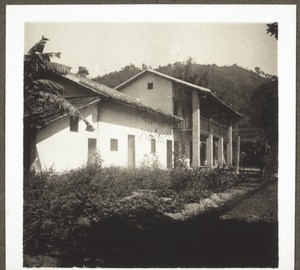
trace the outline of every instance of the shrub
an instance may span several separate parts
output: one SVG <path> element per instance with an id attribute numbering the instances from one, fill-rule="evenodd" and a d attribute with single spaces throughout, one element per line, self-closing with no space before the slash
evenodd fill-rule
<path id="1" fill-rule="evenodd" d="M 180 194 L 184 201 L 189 202 L 196 202 L 203 198 L 207 197 L 213 192 L 218 192 L 222 191 L 227 188 L 237 185 L 240 181 L 241 177 L 236 175 L 233 170 L 224 167 L 220 167 L 212 170 L 204 169 L 199 167 L 193 168 L 188 168 L 183 164 L 174 168 L 170 173 L 171 188 Z"/>
<path id="2" fill-rule="evenodd" d="M 165 211 L 171 212 L 179 209 L 178 204 L 173 200 L 166 200 L 160 196 L 169 187 L 168 172 L 160 169 L 154 170 L 150 168 L 128 169 L 113 167 L 105 168 L 95 165 L 89 165 L 82 168 L 59 174 L 51 172 L 35 173 L 28 175 L 24 181 L 24 253 L 33 256 L 71 250 L 78 248 L 78 244 L 85 235 L 86 228 L 112 217 L 126 217 L 161 213 Z M 140 195 L 124 201 L 124 197 L 132 195 L 132 191 L 140 191 Z M 161 191 L 160 194 L 146 191 L 153 190 Z"/>
<path id="3" fill-rule="evenodd" d="M 197 202 L 202 198 L 209 196 L 212 192 L 220 191 L 237 183 L 238 179 L 233 171 L 222 168 L 215 170 L 204 170 L 200 168 L 189 169 L 183 164 L 169 171 L 147 166 L 134 169 L 128 169 L 116 167 L 101 168 L 101 164 L 97 163 L 63 173 L 46 172 L 29 174 L 24 180 L 24 254 L 34 257 L 39 255 L 66 254 L 76 251 L 79 255 L 83 248 L 82 244 L 88 238 L 93 238 L 88 233 L 92 227 L 114 218 L 126 220 L 126 219 L 160 215 L 164 212 L 177 212 L 183 208 L 184 203 Z"/>
<path id="4" fill-rule="evenodd" d="M 178 192 L 183 190 L 186 189 L 188 183 L 191 179 L 191 172 L 189 168 L 187 167 L 185 163 L 178 162 L 177 165 L 177 166 L 170 171 L 170 174 L 171 188 Z"/>

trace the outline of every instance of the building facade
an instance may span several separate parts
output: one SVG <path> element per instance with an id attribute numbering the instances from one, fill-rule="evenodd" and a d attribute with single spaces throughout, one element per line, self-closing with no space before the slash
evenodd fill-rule
<path id="1" fill-rule="evenodd" d="M 56 111 L 51 108 L 36 116 L 35 124 L 30 133 L 29 165 L 32 170 L 40 170 L 52 168 L 57 171 L 74 169 L 94 160 L 97 156 L 101 158 L 104 166 L 114 166 L 135 167 L 147 163 L 155 162 L 162 168 L 170 168 L 180 161 L 194 167 L 202 166 L 208 168 L 227 165 L 239 166 L 239 140 L 233 131 L 236 130 L 237 123 L 241 115 L 220 100 L 208 89 L 191 84 L 152 70 L 146 70 L 113 89 L 70 73 L 64 76 L 53 73 L 49 74 L 49 79 L 64 86 L 66 99 L 73 105 L 80 110 L 82 115 L 96 128 L 93 132 L 86 131 L 84 122 L 76 117 L 69 116 L 66 112 Z"/>
<path id="2" fill-rule="evenodd" d="M 209 168 L 226 165 L 230 166 L 234 165 L 239 166 L 239 138 L 237 135 L 237 122 L 243 116 L 227 105 L 218 98 L 208 89 L 180 80 L 152 70 L 146 70 L 142 72 L 116 87 L 116 90 L 131 96 L 139 98 L 143 98 L 143 101 L 158 108 L 164 112 L 184 119 L 174 127 L 174 160 L 181 160 L 194 167 L 201 166 Z"/>
<path id="3" fill-rule="evenodd" d="M 30 153 L 30 170 L 43 170 L 51 168 L 57 171 L 62 171 L 77 168 L 87 163 L 92 162 L 99 157 L 102 161 L 104 166 L 114 166 L 134 167 L 155 162 L 160 168 L 171 168 L 173 163 L 174 133 L 174 127 L 180 118 L 163 112 L 152 106 L 142 103 L 139 99 L 133 98 L 117 91 L 83 78 L 70 74 L 63 76 L 53 74 L 51 80 L 64 86 L 66 93 L 66 99 L 80 111 L 84 118 L 96 129 L 92 132 L 86 131 L 86 124 L 78 118 L 50 109 L 37 117 L 35 126 L 31 132 Z"/>

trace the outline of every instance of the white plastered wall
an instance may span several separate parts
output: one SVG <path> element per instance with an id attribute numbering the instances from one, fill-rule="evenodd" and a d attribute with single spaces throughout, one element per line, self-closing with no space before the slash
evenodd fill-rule
<path id="1" fill-rule="evenodd" d="M 78 132 L 70 131 L 70 117 L 67 116 L 51 124 L 37 132 L 36 145 L 36 149 L 37 157 L 35 163 L 40 163 L 42 169 L 47 169 L 52 168 L 56 171 L 70 170 L 82 166 L 87 162 L 88 150 L 88 138 L 97 138 L 97 130 L 90 132 L 86 131 L 86 126 L 83 121 L 79 121 Z M 97 105 L 93 105 L 81 111 L 82 115 L 97 129 Z"/>
<path id="2" fill-rule="evenodd" d="M 35 167 L 41 166 L 42 170 L 52 168 L 56 171 L 63 171 L 77 168 L 86 164 L 88 155 L 88 139 L 93 138 L 97 139 L 97 149 L 104 166 L 109 166 L 113 165 L 127 167 L 128 165 L 128 135 L 135 135 L 135 162 L 136 166 L 140 166 L 143 161 L 151 159 L 151 139 L 156 139 L 156 155 L 162 168 L 166 168 L 167 164 L 167 140 L 171 140 L 173 150 L 173 136 L 172 123 L 167 122 L 165 118 L 150 113 L 139 111 L 133 108 L 114 102 L 100 102 L 100 104 L 91 106 L 81 111 L 83 115 L 96 129 L 93 133 L 85 130 L 86 126 L 83 121 L 79 121 L 79 127 L 78 132 L 74 132 L 70 131 L 70 117 L 65 117 L 51 124 L 37 132 L 36 147 L 37 157 L 35 163 Z M 110 139 L 118 139 L 118 151 L 110 151 Z"/>
<path id="3" fill-rule="evenodd" d="M 173 96 L 172 89 L 173 89 L 172 82 L 167 79 L 161 77 L 154 74 L 147 73 L 142 77 L 128 85 L 124 88 L 120 90 L 122 92 L 131 96 L 138 98 L 142 101 L 168 114 L 173 114 L 173 105 L 172 94 Z M 147 87 L 147 83 L 153 83 L 153 89 L 148 91 Z"/>
<path id="4" fill-rule="evenodd" d="M 128 135 L 135 135 L 135 161 L 136 166 L 140 166 L 147 156 L 151 155 L 151 138 L 156 140 L 156 154 L 159 162 L 164 169 L 167 165 L 167 140 L 171 140 L 173 145 L 173 132 L 171 123 L 167 123 L 164 118 L 150 113 L 139 111 L 133 108 L 114 102 L 110 102 L 106 103 L 100 103 L 97 142 L 98 140 L 98 149 L 104 166 L 114 165 L 128 167 Z M 110 139 L 118 139 L 118 151 L 110 151 Z"/>

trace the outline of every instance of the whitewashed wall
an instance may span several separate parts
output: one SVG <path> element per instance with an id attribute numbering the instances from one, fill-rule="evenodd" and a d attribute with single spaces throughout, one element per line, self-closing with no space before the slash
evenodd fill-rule
<path id="1" fill-rule="evenodd" d="M 167 140 L 171 140 L 173 150 L 173 135 L 172 124 L 167 122 L 160 116 L 156 116 L 153 114 L 139 111 L 133 108 L 114 102 L 100 102 L 99 105 L 94 105 L 83 110 L 82 114 L 97 129 L 93 132 L 89 132 L 85 130 L 86 127 L 83 121 L 79 121 L 79 128 L 78 132 L 74 132 L 70 131 L 70 118 L 66 117 L 51 124 L 45 128 L 38 131 L 36 143 L 37 158 L 34 165 L 40 164 L 42 169 L 48 169 L 51 167 L 56 171 L 60 171 L 74 169 L 86 164 L 88 156 L 88 138 L 93 138 L 97 139 L 97 149 L 103 162 L 104 166 L 114 165 L 128 167 L 128 135 L 135 135 L 135 161 L 136 166 L 140 166 L 143 161 L 145 161 L 146 155 L 151 155 L 151 138 L 156 140 L 156 153 L 162 168 L 166 168 L 167 164 Z M 110 139 L 118 139 L 118 151 L 110 151 Z"/>
<path id="2" fill-rule="evenodd" d="M 156 139 L 156 153 L 163 168 L 166 168 L 167 164 L 167 140 L 171 140 L 173 143 L 173 135 L 172 124 L 167 124 L 162 117 L 147 113 L 113 102 L 102 104 L 100 102 L 98 129 L 98 148 L 105 166 L 115 165 L 128 167 L 128 135 L 135 135 L 135 154 L 136 166 L 139 166 L 145 159 L 145 155 L 149 155 L 151 152 L 151 138 Z M 110 139 L 118 139 L 118 151 L 110 151 Z"/>
<path id="3" fill-rule="evenodd" d="M 146 73 L 144 76 L 133 82 L 125 87 L 120 91 L 124 93 L 135 97 L 148 104 L 153 106 L 155 108 L 159 109 L 164 112 L 169 114 L 173 114 L 172 86 L 172 82 L 166 79 L 161 77 L 154 74 Z M 153 89 L 148 91 L 147 87 L 147 83 L 153 83 Z"/>
<path id="4" fill-rule="evenodd" d="M 70 117 L 64 117 L 64 118 L 53 123 L 42 129 L 37 132 L 36 144 L 37 158 L 35 162 L 36 164 L 40 163 L 42 169 L 48 169 L 51 167 L 57 171 L 69 170 L 81 166 L 87 162 L 88 148 L 88 138 L 97 138 L 97 130 L 90 132 L 86 131 L 86 126 L 83 121 L 79 121 L 78 132 L 70 131 Z M 93 105 L 81 111 L 82 115 L 97 129 L 97 105 Z"/>

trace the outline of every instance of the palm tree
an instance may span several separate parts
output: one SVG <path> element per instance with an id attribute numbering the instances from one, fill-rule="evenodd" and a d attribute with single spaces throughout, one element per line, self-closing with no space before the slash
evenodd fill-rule
<path id="1" fill-rule="evenodd" d="M 267 23 L 267 28 L 266 30 L 268 35 L 269 33 L 271 37 L 272 36 L 274 35 L 277 41 L 278 39 L 278 23 L 276 22 L 268 24 Z"/>
<path id="2" fill-rule="evenodd" d="M 43 53 L 45 45 L 49 39 L 42 36 L 41 40 L 32 47 L 24 57 L 24 113 L 25 123 L 33 124 L 31 116 L 37 112 L 37 106 L 42 113 L 42 110 L 46 105 L 49 106 L 57 107 L 67 112 L 74 117 L 78 117 L 86 123 L 86 130 L 91 132 L 95 130 L 93 126 L 85 119 L 83 117 L 79 110 L 76 108 L 63 97 L 64 92 L 64 88 L 60 85 L 50 80 L 43 79 L 46 72 L 52 71 L 53 72 L 62 75 L 68 74 L 71 68 L 65 65 L 51 62 L 51 57 L 56 57 L 60 58 L 60 52 Z"/>

